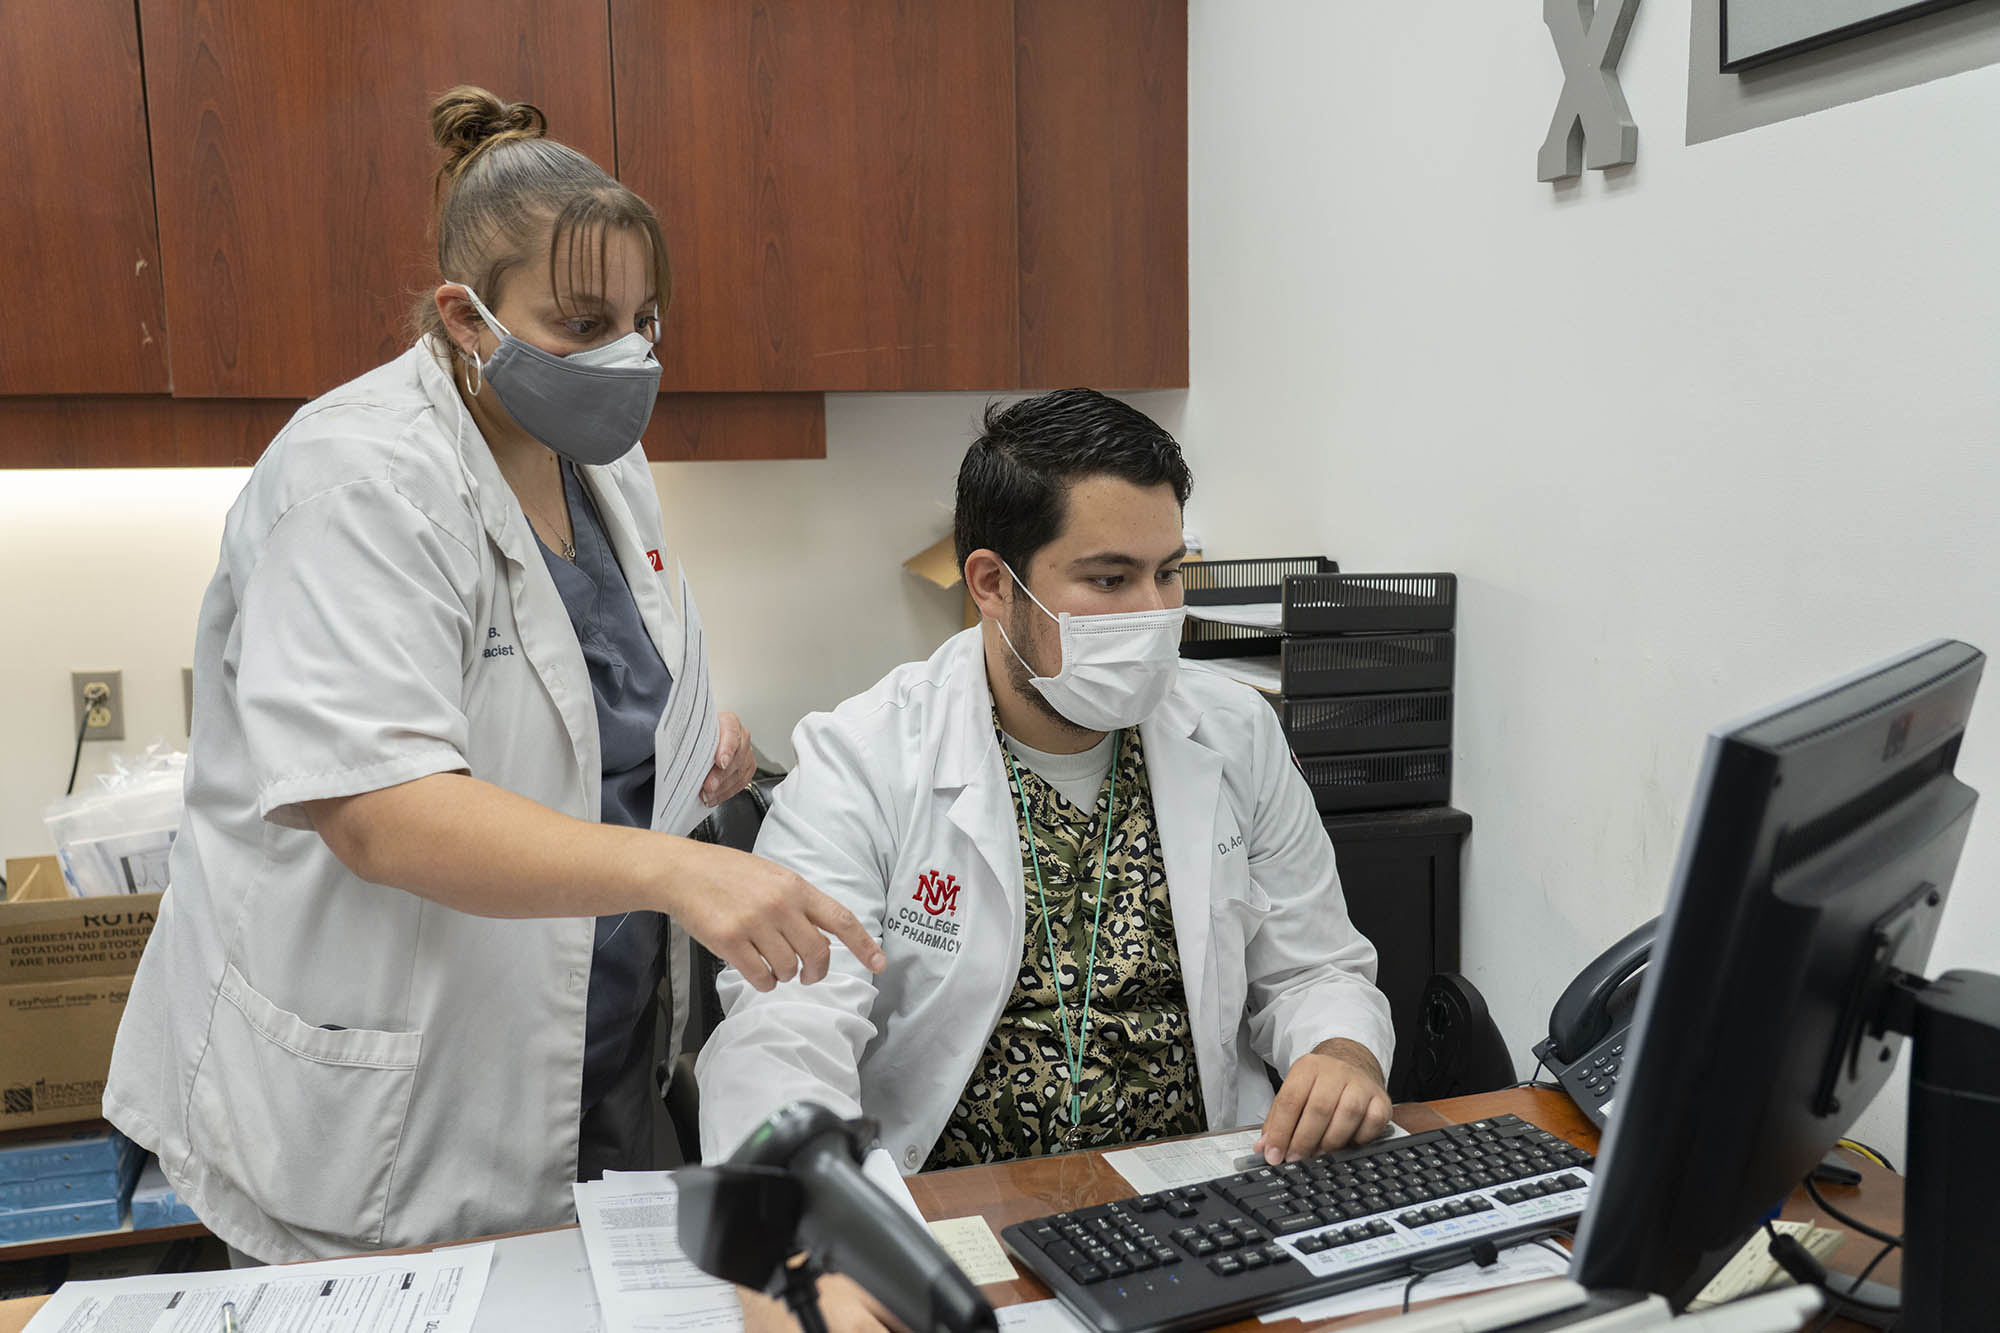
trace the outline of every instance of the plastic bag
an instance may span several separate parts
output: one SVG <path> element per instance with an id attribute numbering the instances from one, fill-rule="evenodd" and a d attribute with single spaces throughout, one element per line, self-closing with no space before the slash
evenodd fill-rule
<path id="1" fill-rule="evenodd" d="M 163 892 L 167 886 L 169 853 L 182 815 L 185 754 L 156 741 L 138 756 L 113 755 L 111 772 L 99 776 L 86 791 L 58 799 L 45 809 L 44 821 L 54 839 L 61 868 L 72 894 L 93 896 Z"/>

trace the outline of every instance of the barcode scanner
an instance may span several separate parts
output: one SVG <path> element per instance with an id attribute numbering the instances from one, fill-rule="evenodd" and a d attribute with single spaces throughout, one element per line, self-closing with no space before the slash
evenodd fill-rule
<path id="1" fill-rule="evenodd" d="M 783 1298 L 806 1333 L 825 1333 L 814 1284 L 822 1272 L 848 1275 L 914 1333 L 990 1333 L 998 1327 L 992 1307 L 919 1221 L 867 1179 L 859 1165 L 879 1134 L 873 1119 L 844 1120 L 819 1104 L 796 1101 L 769 1117 L 722 1165 L 678 1170 L 680 1237 L 691 1260 L 706 1273 Z M 803 1251 L 804 1262 L 789 1262 Z"/>

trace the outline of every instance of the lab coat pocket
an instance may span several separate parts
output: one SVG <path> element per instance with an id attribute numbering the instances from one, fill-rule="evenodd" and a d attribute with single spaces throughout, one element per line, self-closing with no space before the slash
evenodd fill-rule
<path id="1" fill-rule="evenodd" d="M 1215 1029 L 1226 1044 L 1233 1041 L 1247 1001 L 1247 952 L 1249 943 L 1273 909 L 1263 889 L 1246 878 L 1233 887 L 1231 895 L 1214 898 L 1210 916 L 1209 954 L 1213 984 Z"/>
<path id="2" fill-rule="evenodd" d="M 229 965 L 223 977 L 208 1040 L 192 1089 L 191 1147 L 211 1168 L 225 1175 L 271 1218 L 294 1227 L 380 1244 L 394 1169 L 412 1094 L 422 1033 L 316 1026 L 269 1001 Z"/>

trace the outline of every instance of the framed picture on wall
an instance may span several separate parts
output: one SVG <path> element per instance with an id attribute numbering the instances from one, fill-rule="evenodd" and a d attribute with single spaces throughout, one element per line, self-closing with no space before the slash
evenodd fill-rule
<path id="1" fill-rule="evenodd" d="M 1720 0 L 1721 68 L 1728 73 L 1747 70 L 1923 15 L 1963 4 L 1968 0 Z"/>

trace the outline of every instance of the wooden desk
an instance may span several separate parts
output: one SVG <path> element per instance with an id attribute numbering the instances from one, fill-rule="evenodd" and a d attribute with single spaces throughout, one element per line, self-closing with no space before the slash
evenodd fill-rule
<path id="1" fill-rule="evenodd" d="M 1087 1207 L 1131 1195 L 1132 1189 L 1097 1153 L 1076 1153 L 986 1167 L 965 1168 L 926 1174 L 909 1180 L 913 1196 L 926 1216 L 935 1219 L 980 1214 L 996 1229 L 1048 1213 Z M 1394 1120 L 1412 1133 L 1504 1114 L 1516 1114 L 1592 1152 L 1598 1147 L 1598 1132 L 1564 1094 L 1540 1089 L 1514 1089 L 1475 1096 L 1397 1106 Z M 1829 1201 L 1861 1220 L 1893 1234 L 1901 1232 L 1902 1178 L 1853 1154 L 1844 1154 L 1864 1175 L 1859 1187 L 1821 1189 Z M 1013 1282 L 982 1288 L 997 1306 L 1047 1298 L 1051 1293 L 1039 1280 L 1025 1275 Z M 1852 1233 L 1827 1266 L 1835 1272 L 1858 1273 L 1880 1246 Z M 1783 1216 L 1845 1230 L 1844 1225 L 1821 1214 L 1800 1189 L 1787 1203 Z M 1355 1328 L 1390 1316 L 1391 1310 L 1314 1323 L 1276 1325 L 1277 1330 Z M 1892 1285 L 1899 1281 L 1900 1253 L 1887 1257 L 1871 1277 Z M 1254 1333 L 1268 1326 L 1251 1319 L 1227 1326 L 1231 1333 Z M 1829 1326 L 1836 1330 L 1857 1330 L 1866 1327 L 1843 1319 Z"/>
<path id="2" fill-rule="evenodd" d="M 932 1220 L 980 1214 L 996 1228 L 1052 1212 L 1087 1207 L 1130 1195 L 1131 1187 L 1096 1153 L 1076 1153 L 993 1166 L 956 1169 L 911 1178 L 909 1185 L 919 1208 Z M 1396 1108 L 1396 1123 L 1413 1132 L 1505 1114 L 1517 1114 L 1594 1153 L 1598 1134 L 1564 1094 L 1538 1089 L 1515 1089 L 1430 1103 L 1407 1103 Z M 1864 1177 L 1856 1187 L 1822 1187 L 1829 1201 L 1861 1220 L 1892 1234 L 1902 1231 L 1902 1180 L 1891 1172 L 1850 1154 L 1849 1159 Z M 1050 1292 L 1036 1279 L 1025 1276 L 1014 1281 L 982 1288 L 997 1306 L 1048 1298 Z M 1857 1273 L 1880 1247 L 1873 1241 L 1851 1234 L 1828 1265 L 1834 1272 Z M 0 1333 L 19 1333 L 46 1297 L 0 1302 Z M 1842 1224 L 1821 1214 L 1799 1190 L 1785 1206 L 1784 1217 L 1844 1229 Z M 1314 1323 L 1278 1325 L 1279 1331 L 1356 1327 L 1389 1316 L 1385 1311 Z M 1900 1254 L 1891 1254 L 1872 1275 L 1891 1286 L 1899 1280 Z M 1227 1326 L 1232 1333 L 1254 1333 L 1263 1327 L 1254 1320 Z M 1864 1326 L 1842 1319 L 1831 1324 L 1833 1330 L 1859 1330 Z"/>

